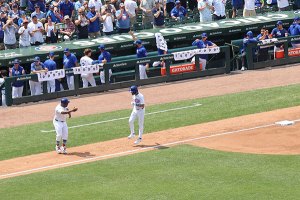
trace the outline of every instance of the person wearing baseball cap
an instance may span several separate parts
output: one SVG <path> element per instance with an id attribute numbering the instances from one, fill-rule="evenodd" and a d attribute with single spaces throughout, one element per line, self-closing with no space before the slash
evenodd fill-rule
<path id="1" fill-rule="evenodd" d="M 100 36 L 100 22 L 101 16 L 98 9 L 97 11 L 95 5 L 96 4 L 90 4 L 91 0 L 89 3 L 89 6 L 90 10 L 86 15 L 89 21 L 90 21 L 88 29 L 89 38 L 92 39 L 94 39 Z M 96 0 L 99 1 L 100 3 L 100 0 Z"/>
<path id="2" fill-rule="evenodd" d="M 208 36 L 207 33 L 202 33 L 201 35 L 201 39 L 196 39 L 192 44 L 192 46 L 198 46 L 196 47 L 200 49 L 204 48 L 208 48 L 217 47 L 217 45 L 208 40 L 207 41 Z M 202 70 L 206 70 L 206 65 L 208 57 L 208 54 L 200 54 L 199 56 L 199 60 L 202 67 Z M 192 62 L 195 63 L 195 57 L 193 57 Z"/>
<path id="3" fill-rule="evenodd" d="M 47 71 L 52 71 L 57 69 L 57 65 L 54 59 L 55 54 L 53 53 L 55 52 L 49 52 L 49 59 L 47 59 L 44 63 L 45 67 L 49 70 Z M 56 84 L 57 80 L 55 79 L 47 81 L 47 87 L 48 93 L 52 93 L 56 91 Z"/>
<path id="4" fill-rule="evenodd" d="M 30 31 L 28 27 L 28 23 L 29 23 L 27 19 L 25 18 L 22 23 L 22 26 L 19 28 L 18 33 L 20 35 L 19 40 L 19 48 L 25 48 L 31 46 L 30 41 Z"/>
<path id="5" fill-rule="evenodd" d="M 41 63 L 40 57 L 36 56 L 34 59 L 34 61 L 31 65 L 31 74 L 35 74 L 43 72 L 47 72 L 48 70 L 42 62 Z M 29 81 L 30 90 L 31 92 L 31 96 L 38 95 L 40 95 L 42 91 L 41 90 L 41 82 L 30 80 Z"/>
<path id="6" fill-rule="evenodd" d="M 46 17 L 45 13 L 40 10 L 40 6 L 39 4 L 35 4 L 34 8 L 36 9 L 34 10 L 36 11 L 32 12 L 31 17 L 35 15 L 36 17 L 37 15 L 38 20 L 44 24 L 46 19 Z"/>
<path id="7" fill-rule="evenodd" d="M 20 60 L 16 59 L 11 63 L 13 63 L 13 67 L 9 70 L 9 75 L 10 77 L 14 76 L 18 76 L 26 74 L 24 69 L 21 65 L 20 67 Z M 24 82 L 22 81 L 16 81 L 12 83 L 12 98 L 17 98 L 22 97 L 23 90 L 24 84 Z"/>
<path id="8" fill-rule="evenodd" d="M 64 51 L 63 64 L 63 68 L 66 69 L 71 69 L 78 66 L 78 62 L 76 56 L 72 53 L 70 52 L 69 48 L 65 48 Z M 69 90 L 74 90 L 74 76 L 73 74 L 69 74 L 65 77 L 67 77 L 67 82 Z"/>
<path id="9" fill-rule="evenodd" d="M 300 27 L 299 23 L 300 21 L 300 17 L 295 17 L 294 20 L 293 24 L 291 25 L 290 26 L 288 30 L 288 31 L 291 37 L 292 36 L 299 36 L 300 34 Z M 297 41 L 297 40 L 293 42 L 291 42 L 291 43 L 294 48 L 300 48 L 300 40 Z"/>
<path id="10" fill-rule="evenodd" d="M 246 50 L 249 43 L 256 43 L 259 41 L 253 36 L 253 32 L 252 31 L 248 31 L 246 34 L 245 38 L 243 40 L 243 48 L 241 49 L 242 61 L 242 66 L 241 70 L 243 71 L 247 69 L 245 65 L 246 63 Z M 253 47 L 252 50 L 253 59 L 256 55 L 255 54 L 256 50 L 256 47 Z"/>
<path id="11" fill-rule="evenodd" d="M 67 154 L 66 143 L 67 145 L 68 135 L 68 127 L 66 122 L 67 120 L 67 115 L 70 119 L 71 118 L 71 114 L 72 112 L 76 112 L 79 109 L 75 107 L 72 108 L 74 109 L 69 109 L 68 106 L 70 102 L 69 99 L 65 98 L 63 98 L 59 101 L 61 102 L 55 107 L 55 114 L 53 120 L 53 124 L 55 128 L 56 134 L 56 142 L 55 149 L 58 154 L 64 153 L 62 154 Z M 60 146 L 61 140 L 62 142 L 62 146 Z"/>
<path id="12" fill-rule="evenodd" d="M 142 45 L 142 41 L 138 39 L 134 41 L 134 45 L 136 45 L 136 52 L 137 58 L 142 58 L 147 57 L 147 52 L 146 48 Z M 146 71 L 147 70 L 149 69 L 149 63 L 145 64 L 139 64 L 139 78 L 142 79 L 147 79 L 148 77 Z"/>
<path id="13" fill-rule="evenodd" d="M 171 11 L 171 17 L 176 20 L 183 20 L 186 16 L 187 18 L 187 13 L 186 9 L 182 6 L 181 7 L 181 2 L 178 0 L 175 2 L 175 6 Z"/>
<path id="14" fill-rule="evenodd" d="M 160 0 L 155 0 L 155 6 L 152 10 L 152 14 L 154 15 L 153 28 L 155 29 L 164 28 L 165 26 L 165 15 L 166 15 L 163 5 L 161 5 Z"/>
<path id="15" fill-rule="evenodd" d="M 99 62 L 105 64 L 111 62 L 111 54 L 107 51 L 105 50 L 105 46 L 104 44 L 100 44 L 100 46 L 98 47 L 100 51 L 100 56 L 99 54 L 98 60 Z M 100 80 L 103 85 L 105 82 L 105 75 L 104 70 L 101 70 L 100 73 Z M 109 81 L 110 83 L 110 78 L 112 74 L 112 70 L 110 68 L 109 71 Z M 105 65 L 104 66 L 105 68 Z"/>
<path id="16" fill-rule="evenodd" d="M 273 29 L 270 35 L 270 38 L 280 38 L 288 36 L 288 34 L 287 30 L 283 28 L 283 23 L 282 21 L 278 21 L 276 24 L 277 27 Z M 277 43 L 274 47 L 274 55 L 275 53 L 275 52 L 281 49 L 283 49 L 283 43 Z M 274 57 L 275 59 L 275 56 Z"/>
<path id="17" fill-rule="evenodd" d="M 36 15 L 34 15 L 32 16 L 32 20 L 28 25 L 28 27 L 31 32 L 30 31 L 31 37 L 30 36 L 31 45 L 34 46 L 38 46 L 44 43 L 43 35 L 44 31 L 44 27 L 43 25 L 38 19 Z"/>

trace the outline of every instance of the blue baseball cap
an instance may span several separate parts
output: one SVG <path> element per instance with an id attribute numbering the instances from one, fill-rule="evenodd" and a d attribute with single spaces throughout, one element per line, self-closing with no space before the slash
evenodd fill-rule
<path id="1" fill-rule="evenodd" d="M 204 37 L 208 37 L 207 34 L 208 33 L 202 33 L 201 35 L 202 39 Z"/>
<path id="2" fill-rule="evenodd" d="M 142 44 L 142 41 L 138 39 L 138 40 L 135 41 L 134 44 Z"/>
<path id="3" fill-rule="evenodd" d="M 16 59 L 11 63 L 15 64 L 19 64 L 21 62 L 17 59 Z"/>
<path id="4" fill-rule="evenodd" d="M 278 25 L 282 25 L 284 23 L 281 21 L 279 21 L 275 24 Z"/>
<path id="5" fill-rule="evenodd" d="M 245 34 L 251 38 L 253 37 L 253 32 L 251 31 L 249 31 Z"/>
<path id="6" fill-rule="evenodd" d="M 104 44 L 100 44 L 98 48 L 101 49 L 105 49 L 105 45 Z"/>
<path id="7" fill-rule="evenodd" d="M 177 5 L 177 4 L 181 4 L 182 3 L 178 0 L 174 3 Z"/>
<path id="8" fill-rule="evenodd" d="M 68 99 L 69 98 L 62 98 L 61 101 L 61 103 L 66 104 L 70 102 Z"/>
<path id="9" fill-rule="evenodd" d="M 36 56 L 34 59 L 34 62 L 40 61 L 40 57 Z"/>
<path id="10" fill-rule="evenodd" d="M 49 56 L 51 57 L 54 56 L 54 52 L 49 52 Z"/>
<path id="11" fill-rule="evenodd" d="M 37 15 L 34 14 L 34 16 L 33 14 L 31 18 L 37 18 Z"/>
<path id="12" fill-rule="evenodd" d="M 65 53 L 69 52 L 69 48 L 65 48 L 64 50 L 64 54 Z"/>
<path id="13" fill-rule="evenodd" d="M 296 17 L 295 16 L 294 21 L 299 21 L 300 19 L 300 17 Z"/>

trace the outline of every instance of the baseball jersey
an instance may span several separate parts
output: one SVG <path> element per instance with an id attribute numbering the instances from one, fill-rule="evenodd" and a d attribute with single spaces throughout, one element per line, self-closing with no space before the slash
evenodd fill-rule
<path id="1" fill-rule="evenodd" d="M 18 76 L 22 75 L 22 73 L 24 69 L 23 67 L 19 66 L 17 70 L 14 66 L 12 69 L 12 74 L 10 75 L 14 76 Z M 24 82 L 22 81 L 16 81 L 12 83 L 12 86 L 15 87 L 20 87 L 24 86 Z"/>
<path id="2" fill-rule="evenodd" d="M 147 57 L 147 52 L 144 46 L 141 46 L 137 48 L 136 52 L 137 58 L 140 58 Z"/>
<path id="3" fill-rule="evenodd" d="M 208 46 L 213 46 L 213 43 L 211 41 L 205 40 L 206 41 L 201 40 L 197 41 L 195 40 L 192 44 L 192 46 L 197 46 L 197 48 L 202 49 L 202 48 L 206 48 Z M 207 59 L 208 58 L 208 54 L 201 54 L 200 53 L 199 58 L 203 59 Z"/>
<path id="4" fill-rule="evenodd" d="M 73 54 L 71 54 L 67 56 L 65 55 L 64 54 L 63 62 L 64 68 L 67 69 L 71 68 L 76 67 L 77 59 L 75 55 Z"/>
<path id="5" fill-rule="evenodd" d="M 98 59 L 101 63 L 105 58 L 107 62 L 111 62 L 111 54 L 109 52 L 105 51 L 104 51 L 99 55 Z"/>
<path id="6" fill-rule="evenodd" d="M 49 71 L 57 70 L 56 69 L 57 66 L 55 61 L 51 59 L 49 59 L 45 61 L 44 64 L 45 66 L 48 70 Z"/>
<path id="7" fill-rule="evenodd" d="M 87 66 L 92 65 L 93 61 L 93 59 L 91 59 L 91 58 L 87 56 L 83 56 L 80 60 L 80 65 L 83 66 Z M 81 74 L 84 78 L 84 75 L 86 77 L 92 75 L 92 73 L 83 73 Z"/>
<path id="8" fill-rule="evenodd" d="M 68 115 L 64 114 L 60 114 L 63 112 L 65 112 L 69 110 L 67 107 L 62 107 L 61 104 L 58 104 L 55 109 L 54 121 L 55 120 L 57 120 L 63 122 L 61 121 L 65 122 L 67 118 Z"/>
<path id="9" fill-rule="evenodd" d="M 295 23 L 291 25 L 288 30 L 291 36 L 299 36 L 300 34 L 300 25 L 296 23 Z M 297 44 L 299 44 L 300 42 L 300 41 L 295 41 L 292 43 Z"/>
<path id="10" fill-rule="evenodd" d="M 145 104 L 144 97 L 140 92 L 139 94 L 135 95 L 134 94 L 132 98 L 134 103 L 135 103 L 133 109 L 135 111 L 142 110 L 143 108 L 144 107 L 136 106 L 136 104 Z"/>

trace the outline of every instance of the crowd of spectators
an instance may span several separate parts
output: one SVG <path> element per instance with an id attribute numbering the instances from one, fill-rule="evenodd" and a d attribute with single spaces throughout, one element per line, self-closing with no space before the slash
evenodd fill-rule
<path id="1" fill-rule="evenodd" d="M 110 35 L 116 33 L 125 33 L 136 28 L 138 13 L 141 13 L 142 19 L 142 28 L 165 28 L 166 19 L 180 22 L 189 17 L 187 13 L 196 13 L 200 22 L 206 22 L 223 19 L 229 17 L 226 8 L 228 1 L 224 0 L 86 0 L 8 0 L 0 0 L 0 50 L 8 49 L 23 48 L 39 45 L 46 43 L 54 43 L 67 40 L 78 39 L 96 38 L 102 35 Z M 232 14 L 230 17 L 237 17 L 237 11 L 242 9 L 244 17 L 256 15 L 255 9 L 260 9 L 268 5 L 277 5 L 279 10 L 283 11 L 290 9 L 288 0 L 252 0 L 231 0 L 230 7 Z M 293 2 L 297 6 L 299 0 Z"/>

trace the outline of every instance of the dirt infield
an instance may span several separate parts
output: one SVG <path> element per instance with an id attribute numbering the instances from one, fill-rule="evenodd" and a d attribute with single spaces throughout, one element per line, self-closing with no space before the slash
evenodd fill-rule
<path id="1" fill-rule="evenodd" d="M 0 161 L 0 179 L 21 175 L 98 160 L 156 149 L 163 149 L 173 145 L 185 143 L 202 146 L 207 148 L 238 152 L 255 153 L 280 154 L 300 154 L 300 139 L 297 135 L 299 126 L 297 122 L 294 126 L 284 127 L 275 126 L 274 122 L 288 119 L 293 120 L 300 119 L 300 107 L 295 107 L 263 113 L 196 125 L 158 132 L 145 135 L 143 142 L 138 146 L 133 146 L 133 141 L 124 138 L 100 143 L 71 148 L 68 155 L 58 155 L 54 152 L 45 153 L 2 161 Z M 146 99 L 147 105 L 211 96 L 263 88 L 300 83 L 300 66 L 294 66 L 293 67 L 279 68 L 270 70 L 248 71 L 231 75 L 194 80 L 141 88 Z M 129 108 L 130 95 L 127 90 L 125 91 L 112 92 L 95 96 L 82 97 L 71 100 L 73 105 L 83 108 L 79 114 L 84 115 L 121 109 Z M 15 125 L 28 124 L 43 121 L 49 121 L 53 116 L 53 110 L 57 102 L 42 103 L 15 107 L 0 110 L 5 114 L 0 116 L 1 123 L 1 127 L 12 127 L 9 123 L 18 116 L 18 118 L 26 119 Z"/>

